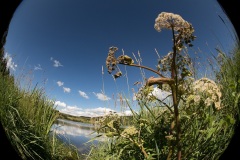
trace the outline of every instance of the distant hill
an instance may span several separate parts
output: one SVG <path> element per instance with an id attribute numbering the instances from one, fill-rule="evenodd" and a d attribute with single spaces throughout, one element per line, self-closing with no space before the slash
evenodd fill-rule
<path id="1" fill-rule="evenodd" d="M 93 123 L 91 121 L 91 117 L 79 116 L 75 116 L 59 112 L 59 118 L 73 121 L 85 123 Z"/>
<path id="2" fill-rule="evenodd" d="M 77 122 L 88 123 L 93 124 L 101 118 L 103 117 L 101 116 L 97 117 L 93 117 L 79 116 L 75 116 L 63 113 L 62 113 L 58 111 L 59 113 L 59 117 L 57 118 L 62 119 L 64 119 L 73 121 Z M 131 122 L 133 117 L 131 116 L 121 116 L 121 118 L 123 125 L 130 125 Z"/>

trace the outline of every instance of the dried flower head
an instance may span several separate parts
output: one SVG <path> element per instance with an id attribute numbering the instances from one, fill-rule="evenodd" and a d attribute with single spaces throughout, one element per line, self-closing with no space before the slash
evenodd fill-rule
<path id="1" fill-rule="evenodd" d="M 158 31 L 160 32 L 162 28 L 171 29 L 175 29 L 173 30 L 177 31 L 183 28 L 189 28 L 190 26 L 190 24 L 186 21 L 179 15 L 171 13 L 163 12 L 161 12 L 155 20 L 155 23 L 154 28 Z"/>
<path id="2" fill-rule="evenodd" d="M 108 69 L 108 72 L 111 73 L 112 73 L 113 69 L 114 71 L 117 63 L 117 61 L 115 57 L 115 52 L 119 49 L 117 47 L 113 47 L 113 46 L 109 48 L 109 52 L 106 60 L 106 65 Z"/>
<path id="3" fill-rule="evenodd" d="M 117 60 L 119 64 L 125 64 L 129 65 L 134 63 L 134 60 L 130 57 L 126 55 L 122 55 L 118 57 Z"/>
<path id="4" fill-rule="evenodd" d="M 120 77 L 121 75 L 122 77 L 122 72 L 118 71 L 120 72 L 115 73 L 114 76 L 115 79 Z"/>
<path id="5" fill-rule="evenodd" d="M 184 43 L 191 47 L 193 46 L 191 42 L 197 37 L 193 35 L 194 29 L 191 24 L 183 19 L 180 15 L 171 13 L 163 12 L 161 12 L 155 20 L 154 28 L 159 32 L 164 28 L 173 30 L 177 32 L 177 33 L 174 34 L 175 38 L 176 41 L 175 46 L 177 52 L 181 52 L 181 51 L 184 47 Z"/>

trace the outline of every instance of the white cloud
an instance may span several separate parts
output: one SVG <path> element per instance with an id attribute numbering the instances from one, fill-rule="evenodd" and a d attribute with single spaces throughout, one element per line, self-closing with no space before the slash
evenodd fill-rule
<path id="1" fill-rule="evenodd" d="M 42 70 L 42 68 L 40 64 L 36 65 L 38 66 L 34 66 L 34 70 Z"/>
<path id="2" fill-rule="evenodd" d="M 128 116 L 132 115 L 132 111 L 128 110 L 127 110 L 123 113 Z"/>
<path id="3" fill-rule="evenodd" d="M 102 93 L 97 93 L 93 92 L 98 99 L 102 101 L 107 101 L 111 99 L 111 98 Z"/>
<path id="4" fill-rule="evenodd" d="M 71 91 L 71 89 L 66 87 L 63 87 L 64 94 L 65 92 L 70 93 Z"/>
<path id="5" fill-rule="evenodd" d="M 54 63 L 55 64 L 52 66 L 57 67 L 63 66 L 59 61 L 55 60 L 53 61 Z"/>
<path id="6" fill-rule="evenodd" d="M 54 67 L 58 67 L 63 66 L 58 60 L 53 59 L 53 57 L 51 57 L 50 60 L 53 61 L 53 65 Z"/>
<path id="7" fill-rule="evenodd" d="M 126 110 L 121 112 L 117 112 L 114 110 L 110 108 L 103 107 L 89 108 L 89 107 L 86 109 L 81 108 L 75 105 L 71 106 L 66 104 L 65 102 L 57 101 L 55 103 L 56 109 L 63 113 L 75 116 L 79 116 L 94 117 L 103 116 L 110 113 L 110 111 L 112 112 L 116 112 L 118 115 L 123 116 L 127 116 L 132 115 L 132 112 L 130 110 Z"/>
<path id="8" fill-rule="evenodd" d="M 61 107 L 65 107 L 63 108 L 67 107 L 66 103 L 59 101 L 57 101 L 53 104 L 56 106 Z"/>
<path id="9" fill-rule="evenodd" d="M 126 111 L 119 113 L 117 113 L 121 116 L 131 116 L 132 115 L 132 111 L 130 110 L 126 110 Z"/>
<path id="10" fill-rule="evenodd" d="M 113 112 L 115 111 L 109 108 L 101 107 L 100 107 L 88 109 L 83 109 L 75 105 L 73 106 L 68 105 L 65 103 L 60 101 L 56 101 L 55 103 L 56 109 L 60 111 L 62 113 L 69 114 L 75 116 L 81 116 L 94 117 L 101 116 L 105 115 L 111 111 Z"/>
<path id="11" fill-rule="evenodd" d="M 64 85 L 64 82 L 58 81 L 57 82 L 57 83 L 59 87 Z"/>
<path id="12" fill-rule="evenodd" d="M 114 112 L 115 111 L 109 108 L 102 107 L 98 107 L 98 108 L 89 109 L 85 109 L 86 112 L 88 112 L 92 113 L 96 115 L 104 115 L 110 112 L 110 111 Z"/>
<path id="13" fill-rule="evenodd" d="M 83 98 L 89 99 L 88 95 L 84 92 L 80 90 L 78 91 L 80 95 L 80 96 L 85 97 Z"/>
<path id="14" fill-rule="evenodd" d="M 152 90 L 152 95 L 153 95 L 159 99 L 161 99 L 161 100 L 165 98 L 172 93 L 168 92 L 167 92 L 160 89 L 156 87 L 155 87 L 153 91 Z"/>
<path id="15" fill-rule="evenodd" d="M 9 70 L 9 68 L 13 70 L 14 72 L 16 70 L 17 66 L 18 65 L 13 62 L 13 57 L 12 59 L 11 55 L 6 52 L 4 57 L 7 61 L 7 66 L 6 66 Z"/>

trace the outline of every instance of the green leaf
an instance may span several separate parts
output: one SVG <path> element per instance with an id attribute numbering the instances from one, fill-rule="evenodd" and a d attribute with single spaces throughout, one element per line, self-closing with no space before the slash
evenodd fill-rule
<path id="1" fill-rule="evenodd" d="M 235 97 L 236 96 L 236 92 L 232 92 L 232 96 Z"/>
<path id="2" fill-rule="evenodd" d="M 159 148 L 155 139 L 155 143 L 156 151 L 158 153 L 156 153 L 159 160 L 159 157 L 160 153 Z"/>
<path id="3" fill-rule="evenodd" d="M 229 87 L 229 88 L 234 89 L 236 88 L 234 82 L 230 82 Z"/>
<path id="4" fill-rule="evenodd" d="M 228 123 L 233 124 L 235 123 L 235 119 L 233 118 L 229 115 L 227 115 L 227 119 Z"/>
<path id="5" fill-rule="evenodd" d="M 150 128 L 149 125 L 146 129 L 149 133 L 153 133 Z"/>
<path id="6" fill-rule="evenodd" d="M 214 126 L 213 129 L 212 127 L 209 131 L 208 129 L 208 133 L 206 139 L 209 139 L 213 134 L 215 130 Z"/>
<path id="7" fill-rule="evenodd" d="M 188 115 L 182 115 L 182 118 L 190 119 L 190 116 Z"/>

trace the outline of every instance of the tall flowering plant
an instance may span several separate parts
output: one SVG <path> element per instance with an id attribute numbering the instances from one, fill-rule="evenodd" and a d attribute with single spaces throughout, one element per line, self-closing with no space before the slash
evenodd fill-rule
<path id="1" fill-rule="evenodd" d="M 198 124 L 201 117 L 195 116 L 197 112 L 201 111 L 205 108 L 197 110 L 197 107 L 193 106 L 201 106 L 212 107 L 216 112 L 222 108 L 221 101 L 221 91 L 215 82 L 207 78 L 202 78 L 195 81 L 193 77 L 194 75 L 194 70 L 190 56 L 186 52 L 187 48 L 193 46 L 192 42 L 195 40 L 196 36 L 193 35 L 194 31 L 192 24 L 183 19 L 180 15 L 165 12 L 161 12 L 155 20 L 154 28 L 159 32 L 166 28 L 172 32 L 172 47 L 170 52 L 160 59 L 158 61 L 157 69 L 150 68 L 139 63 L 135 63 L 133 59 L 129 56 L 124 54 L 117 57 L 114 55 L 118 50 L 118 48 L 114 46 L 110 47 L 106 61 L 106 65 L 109 74 L 113 74 L 115 79 L 121 77 L 122 73 L 117 65 L 125 65 L 131 67 L 138 67 L 152 72 L 156 74 L 156 77 L 152 76 L 147 79 L 136 95 L 136 97 L 140 105 L 144 102 L 151 102 L 155 101 L 160 102 L 163 109 L 159 111 L 152 112 L 146 105 L 146 107 L 154 118 L 153 123 L 151 123 L 140 115 L 136 126 L 132 126 L 127 129 L 121 129 L 121 127 L 113 128 L 110 134 L 124 141 L 121 143 L 114 142 L 114 145 L 125 146 L 123 149 L 119 148 L 120 152 L 118 156 L 128 149 L 131 150 L 129 147 L 131 142 L 136 149 L 141 151 L 145 159 L 151 159 L 155 156 L 160 157 L 160 153 L 167 156 L 161 156 L 167 159 L 183 159 L 189 157 L 191 155 L 196 158 L 204 156 L 204 154 L 193 153 L 189 141 L 190 139 L 194 141 L 196 133 L 200 135 L 200 132 L 195 130 L 195 127 L 202 123 L 200 127 L 202 136 L 206 134 L 208 139 L 212 134 L 207 134 L 207 130 L 214 126 L 208 126 L 208 120 L 212 122 L 214 120 L 207 114 L 202 114 L 207 120 L 203 120 Z M 152 94 L 154 86 L 168 93 L 169 93 L 172 102 L 168 104 Z M 155 148 L 156 154 L 151 154 L 153 145 Z M 165 139 L 160 142 L 156 142 L 164 135 Z M 204 141 L 198 144 L 203 146 L 207 143 Z M 191 119 L 192 117 L 195 122 L 191 125 Z M 188 131 L 186 127 L 193 127 Z M 155 137 L 151 139 L 148 141 L 148 137 Z M 160 116 L 162 116 L 163 120 L 159 120 Z M 156 124 L 160 124 L 163 126 L 156 126 Z M 165 133 L 158 133 L 159 130 Z M 226 125 L 223 121 L 221 125 Z M 157 149 L 161 147 L 161 151 Z M 106 127 L 107 125 L 101 125 Z M 155 145 L 152 144 L 154 141 Z M 159 121 L 159 123 L 154 122 Z M 147 142 L 149 146 L 146 145 Z"/>
<path id="2" fill-rule="evenodd" d="M 183 19 L 180 15 L 175 14 L 171 13 L 163 12 L 158 15 L 155 21 L 154 28 L 159 32 L 163 29 L 168 29 L 172 31 L 172 39 L 173 43 L 172 50 L 166 56 L 159 60 L 157 70 L 152 69 L 142 65 L 134 64 L 134 61 L 130 57 L 126 55 L 122 55 L 115 59 L 115 52 L 119 49 L 116 47 L 110 47 L 109 50 L 108 56 L 106 60 L 106 65 L 108 69 L 109 73 L 116 69 L 116 65 L 119 64 L 138 67 L 146 69 L 156 73 L 159 77 L 150 77 L 146 82 L 145 87 L 149 87 L 157 84 L 160 88 L 164 84 L 168 85 L 169 88 L 172 95 L 173 107 L 173 111 L 171 106 L 166 106 L 170 109 L 174 116 L 174 124 L 176 125 L 171 125 L 170 132 L 171 135 L 176 137 L 177 151 L 177 155 L 178 159 L 181 159 L 181 126 L 179 116 L 179 103 L 183 96 L 186 92 L 186 90 L 179 90 L 179 86 L 181 85 L 183 86 L 186 79 L 193 74 L 191 71 L 189 66 L 191 63 L 189 56 L 181 54 L 182 50 L 187 46 L 192 48 L 192 41 L 196 38 L 193 34 L 194 30 L 191 24 Z M 174 148 L 170 147 L 168 158 L 172 157 L 172 153 Z M 120 77 L 121 74 L 119 70 L 113 77 Z M 165 72 L 171 73 L 169 77 L 165 76 Z"/>

